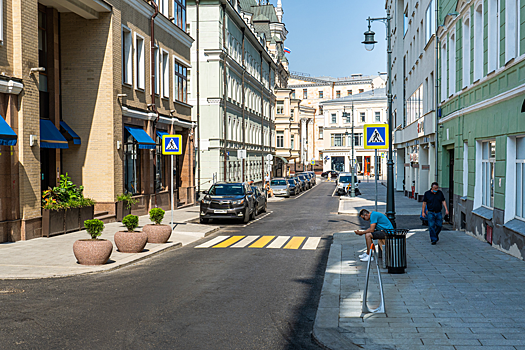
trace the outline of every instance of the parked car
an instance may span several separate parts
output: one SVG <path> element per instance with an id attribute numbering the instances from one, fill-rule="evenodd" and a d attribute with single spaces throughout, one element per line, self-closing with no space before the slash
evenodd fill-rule
<path id="1" fill-rule="evenodd" d="M 311 174 L 313 180 L 314 186 L 316 183 L 316 176 L 315 172 L 311 171 L 307 172 L 310 174 Z"/>
<path id="2" fill-rule="evenodd" d="M 256 186 L 252 186 L 253 198 L 254 198 L 255 206 L 255 216 L 259 215 L 261 213 L 266 212 L 267 208 L 267 199 L 266 194 L 260 191 Z"/>
<path id="3" fill-rule="evenodd" d="M 274 195 L 277 196 L 281 196 L 290 197 L 290 187 L 288 183 L 285 178 L 275 178 L 271 180 L 270 185 Z"/>
<path id="4" fill-rule="evenodd" d="M 311 185 L 309 180 L 305 175 L 299 174 L 297 176 L 300 180 L 305 182 L 305 186 L 304 187 L 306 190 L 311 188 Z"/>
<path id="5" fill-rule="evenodd" d="M 303 173 L 299 173 L 298 175 L 304 176 L 308 184 L 308 188 L 309 188 L 313 187 L 313 182 L 311 177 L 309 173 L 305 172 L 301 172 Z"/>
<path id="6" fill-rule="evenodd" d="M 342 195 L 346 193 L 348 187 L 348 192 L 351 189 L 352 175 L 351 173 L 340 173 L 338 177 L 336 182 L 337 192 L 338 195 Z M 355 192 L 358 196 L 360 193 L 358 186 L 359 186 L 360 180 L 358 180 L 356 175 L 354 175 Z"/>
<path id="7" fill-rule="evenodd" d="M 207 223 L 212 219 L 239 219 L 245 222 L 249 221 L 251 217 L 255 217 L 255 204 L 254 193 L 252 189 L 247 183 L 220 182 L 213 185 L 208 191 L 204 191 L 204 197 L 201 201 L 200 206 L 200 223 Z"/>
<path id="8" fill-rule="evenodd" d="M 300 193 L 300 188 L 298 182 L 293 178 L 288 178 L 287 181 L 290 187 L 290 192 L 292 195 L 296 195 Z"/>
<path id="9" fill-rule="evenodd" d="M 336 177 L 340 174 L 337 171 L 333 170 L 329 170 L 324 172 L 321 174 L 321 177 L 326 178 L 328 178 L 328 174 L 331 174 L 331 178 L 338 178 Z"/>
<path id="10" fill-rule="evenodd" d="M 299 190 L 299 192 L 305 191 L 306 189 L 306 185 L 305 181 L 303 181 L 297 177 L 296 176 L 292 178 L 296 181 L 296 182 L 298 186 Z"/>

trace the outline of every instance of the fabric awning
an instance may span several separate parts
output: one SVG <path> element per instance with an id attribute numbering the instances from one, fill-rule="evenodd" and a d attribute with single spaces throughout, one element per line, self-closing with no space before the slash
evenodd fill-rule
<path id="1" fill-rule="evenodd" d="M 161 138 L 161 140 L 164 135 L 168 135 L 170 134 L 166 132 L 161 130 L 157 130 L 156 132 L 157 136 Z"/>
<path id="2" fill-rule="evenodd" d="M 55 148 L 65 149 L 69 148 L 67 141 L 57 128 L 55 127 L 54 123 L 50 120 L 40 119 L 40 148 Z"/>
<path id="3" fill-rule="evenodd" d="M 155 149 L 156 145 L 154 140 L 141 128 L 135 127 L 131 127 L 125 126 L 126 129 L 133 137 L 139 144 L 139 149 Z"/>
<path id="4" fill-rule="evenodd" d="M 66 132 L 73 141 L 74 144 L 77 145 L 81 145 L 81 139 L 71 128 L 66 122 L 62 121 L 60 121 L 60 125 Z"/>
<path id="5" fill-rule="evenodd" d="M 0 115 L 0 145 L 9 146 L 15 146 L 17 142 L 17 136 L 16 134 L 3 118 Z"/>

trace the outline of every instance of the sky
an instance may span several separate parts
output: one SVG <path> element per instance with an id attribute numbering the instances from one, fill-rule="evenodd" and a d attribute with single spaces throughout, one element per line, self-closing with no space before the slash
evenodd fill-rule
<path id="1" fill-rule="evenodd" d="M 287 54 L 290 71 L 306 73 L 312 76 L 321 76 L 344 77 L 359 73 L 366 75 L 375 75 L 379 72 L 386 72 L 386 42 L 385 38 L 386 28 L 382 22 L 372 22 L 372 29 L 376 34 L 377 43 L 373 51 L 366 51 L 362 42 L 364 38 L 364 32 L 368 29 L 366 18 L 371 17 L 386 17 L 385 6 L 385 0 L 282 0 L 284 12 L 283 20 L 289 33 L 284 45 L 291 50 L 291 54 Z M 272 4 L 276 5 L 277 0 L 271 0 Z"/>

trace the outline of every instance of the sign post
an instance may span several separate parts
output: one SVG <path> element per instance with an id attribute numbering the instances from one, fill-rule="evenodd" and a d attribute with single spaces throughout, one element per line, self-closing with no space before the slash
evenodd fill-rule
<path id="1" fill-rule="evenodd" d="M 171 221 L 172 226 L 171 228 L 173 232 L 174 226 L 173 214 L 174 210 L 174 155 L 182 155 L 182 135 L 163 135 L 162 140 L 162 155 L 171 155 Z"/>
<path id="2" fill-rule="evenodd" d="M 387 148 L 389 135 L 388 124 L 364 124 L 364 149 L 374 149 L 375 153 L 375 166 L 374 170 L 375 184 L 375 210 L 377 213 L 378 189 L 377 181 L 378 179 L 378 149 L 383 149 Z"/>

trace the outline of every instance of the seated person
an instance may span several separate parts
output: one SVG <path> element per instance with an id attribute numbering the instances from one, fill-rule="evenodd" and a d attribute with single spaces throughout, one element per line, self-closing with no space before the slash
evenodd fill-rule
<path id="1" fill-rule="evenodd" d="M 393 226 L 389 219 L 383 214 L 375 211 L 370 212 L 366 209 L 362 209 L 359 214 L 362 219 L 366 221 L 370 221 L 370 227 L 366 230 L 362 231 L 358 230 L 355 231 L 355 234 L 360 235 L 365 235 L 367 250 L 368 251 L 360 256 L 360 260 L 367 262 L 370 258 L 370 249 L 373 239 L 378 239 L 380 242 L 380 246 L 384 245 L 384 240 L 387 236 L 383 230 L 388 229 L 393 229 Z"/>

